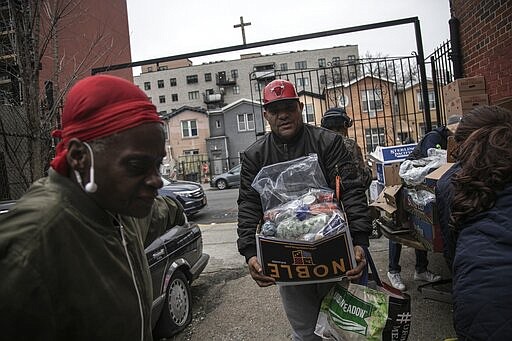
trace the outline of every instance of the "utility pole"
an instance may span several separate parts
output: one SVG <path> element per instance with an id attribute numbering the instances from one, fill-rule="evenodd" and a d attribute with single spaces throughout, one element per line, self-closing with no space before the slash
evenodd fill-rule
<path id="1" fill-rule="evenodd" d="M 245 26 L 250 26 L 252 22 L 244 23 L 243 18 L 243 16 L 240 16 L 240 24 L 235 25 L 232 27 L 237 28 L 241 28 L 242 36 L 243 40 L 243 44 L 246 45 L 245 28 Z"/>

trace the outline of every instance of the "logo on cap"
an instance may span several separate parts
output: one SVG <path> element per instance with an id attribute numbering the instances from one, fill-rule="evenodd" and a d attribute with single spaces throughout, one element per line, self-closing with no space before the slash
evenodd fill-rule
<path id="1" fill-rule="evenodd" d="M 282 96 L 285 87 L 282 81 L 281 84 L 282 85 L 276 86 L 270 89 L 270 92 L 272 92 L 278 97 Z"/>

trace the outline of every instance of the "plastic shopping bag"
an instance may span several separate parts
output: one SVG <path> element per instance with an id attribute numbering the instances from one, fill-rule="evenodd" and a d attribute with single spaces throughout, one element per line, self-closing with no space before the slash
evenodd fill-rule
<path id="1" fill-rule="evenodd" d="M 399 341 L 407 340 L 409 333 L 411 321 L 411 315 L 410 296 L 399 291 L 380 281 L 373 260 L 367 256 L 368 263 L 372 272 L 372 277 L 376 284 L 376 289 L 346 282 L 337 283 L 323 299 L 316 326 L 315 333 L 325 339 L 358 341 L 369 340 Z"/>

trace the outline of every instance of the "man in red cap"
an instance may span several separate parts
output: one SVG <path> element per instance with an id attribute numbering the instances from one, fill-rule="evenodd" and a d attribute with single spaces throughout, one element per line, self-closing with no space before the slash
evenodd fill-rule
<path id="1" fill-rule="evenodd" d="M 169 226 L 184 222 L 183 214 L 172 200 L 157 197 L 157 191 L 162 185 L 159 169 L 165 153 L 162 123 L 154 107 L 143 92 L 130 82 L 116 77 L 101 75 L 86 78 L 80 81 L 70 90 L 65 103 L 62 119 L 62 130 L 54 132 L 54 136 L 61 137 L 48 177 L 36 181 L 11 210 L 0 217 L 0 252 L 2 259 L 0 266 L 0 330 L 5 340 L 152 340 L 150 317 L 152 302 L 151 280 L 144 250 L 144 242 L 154 238 Z"/>
<path id="2" fill-rule="evenodd" d="M 350 280 L 358 280 L 362 275 L 366 265 L 364 247 L 368 246 L 371 227 L 366 199 L 365 190 L 353 158 L 345 146 L 342 136 L 331 131 L 303 123 L 302 114 L 303 106 L 293 84 L 286 80 L 277 79 L 268 84 L 263 91 L 264 116 L 271 128 L 271 132 L 247 148 L 241 156 L 242 163 L 238 205 L 238 250 L 246 259 L 251 276 L 259 286 L 263 287 L 275 284 L 274 278 L 264 275 L 257 258 L 255 234 L 257 226 L 262 219 L 263 213 L 259 195 L 251 186 L 253 180 L 260 169 L 265 166 L 302 157 L 315 152 L 330 188 L 335 189 L 335 179 L 338 174 L 341 178 L 342 188 L 342 201 L 348 217 L 357 266 L 346 273 Z M 321 302 L 334 283 L 319 283 L 298 285 L 280 286 L 279 289 L 285 311 L 292 328 L 292 340 L 321 340 L 314 332 Z"/>

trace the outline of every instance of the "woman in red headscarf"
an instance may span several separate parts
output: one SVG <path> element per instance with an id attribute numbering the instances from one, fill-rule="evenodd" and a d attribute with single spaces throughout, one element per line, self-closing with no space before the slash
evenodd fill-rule
<path id="1" fill-rule="evenodd" d="M 151 340 L 150 316 L 152 299 L 151 281 L 143 247 L 144 241 L 155 236 L 168 226 L 183 222 L 183 214 L 172 201 L 157 197 L 157 191 L 162 185 L 159 168 L 165 153 L 162 124 L 154 107 L 143 92 L 130 82 L 116 77 L 102 75 L 89 77 L 77 83 L 68 94 L 62 117 L 62 129 L 52 134 L 61 139 L 48 176 L 36 182 L 9 212 L 0 217 L 0 252 L 2 259 L 0 266 L 0 302 L 2 339 L 11 340 Z"/>

